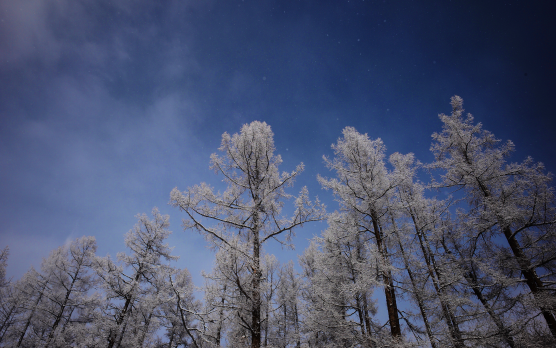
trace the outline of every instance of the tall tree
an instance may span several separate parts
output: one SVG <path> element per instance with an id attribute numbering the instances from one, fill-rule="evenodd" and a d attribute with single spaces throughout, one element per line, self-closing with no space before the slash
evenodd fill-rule
<path id="1" fill-rule="evenodd" d="M 293 262 L 290 262 L 284 265 L 280 271 L 278 286 L 276 293 L 276 305 L 272 311 L 273 320 L 267 320 L 273 324 L 271 329 L 274 329 L 275 345 L 281 347 L 301 347 L 300 326 L 300 321 L 299 304 L 301 279 L 294 269 Z M 273 282 L 268 282 L 272 289 Z"/>
<path id="2" fill-rule="evenodd" d="M 2 288 L 8 285 L 9 281 L 6 280 L 6 274 L 7 262 L 9 255 L 9 247 L 5 247 L 0 253 L 0 288 Z"/>
<path id="3" fill-rule="evenodd" d="M 419 274 L 421 274 L 422 284 L 418 285 L 414 295 L 420 308 L 431 344 L 435 346 L 432 329 L 427 322 L 424 300 L 432 295 L 426 295 L 427 283 L 431 283 L 434 290 L 432 307 L 442 308 L 439 316 L 446 324 L 441 331 L 448 332 L 450 344 L 456 347 L 463 347 L 463 339 L 454 307 L 458 301 L 450 294 L 449 289 L 458 283 L 458 272 L 453 270 L 456 265 L 451 260 L 447 260 L 435 247 L 442 236 L 443 221 L 447 219 L 447 215 L 450 205 L 446 202 L 425 198 L 423 185 L 414 181 L 417 167 L 414 163 L 413 154 L 403 155 L 395 152 L 390 158 L 398 184 L 395 191 L 395 210 L 400 217 L 404 217 L 408 226 L 404 226 L 406 238 L 399 236 L 398 240 L 405 264 L 409 257 L 403 250 L 402 244 L 406 244 L 406 248 L 412 250 L 411 254 L 414 264 L 406 267 L 411 283 L 416 282 Z M 410 235 L 413 243 L 402 243 Z"/>
<path id="4" fill-rule="evenodd" d="M 171 193 L 171 203 L 185 212 L 189 217 L 183 221 L 186 229 L 194 229 L 204 234 L 213 247 L 231 248 L 242 254 L 249 263 L 249 285 L 242 286 L 250 306 L 250 320 L 242 320 L 251 337 L 251 347 L 258 348 L 261 344 L 261 249 L 267 241 L 284 237 L 280 242 L 289 245 L 294 228 L 306 222 L 320 220 L 324 215 L 324 207 L 317 202 L 313 204 L 309 201 L 307 188 L 303 188 L 300 194 L 295 200 L 295 212 L 292 218 L 281 217 L 281 211 L 285 200 L 293 197 L 285 192 L 285 188 L 292 185 L 295 178 L 303 169 L 303 164 L 298 165 L 294 172 L 279 174 L 278 167 L 282 161 L 280 155 L 274 155 L 275 148 L 271 127 L 263 122 L 256 121 L 243 126 L 240 133 L 231 136 L 227 133 L 223 134 L 220 150 L 225 154 L 221 157 L 215 154 L 211 156 L 211 168 L 222 175 L 228 186 L 223 193 L 215 193 L 211 187 L 204 183 L 181 192 L 176 187 Z M 216 223 L 212 226 L 208 225 L 206 218 Z"/>
<path id="5" fill-rule="evenodd" d="M 392 343 L 392 339 L 382 334 L 380 326 L 373 322 L 371 317 L 376 311 L 372 299 L 373 289 L 382 283 L 377 278 L 377 260 L 381 257 L 375 245 L 369 243 L 369 238 L 364 231 L 359 231 L 356 219 L 346 213 L 332 213 L 328 219 L 329 227 L 321 237 L 316 237 L 300 259 L 304 271 L 305 281 L 302 291 L 305 309 L 302 318 L 305 331 L 310 333 L 307 338 L 308 343 L 315 346 L 368 347 L 376 347 L 379 342 L 387 345 Z"/>
<path id="6" fill-rule="evenodd" d="M 381 139 L 372 140 L 368 138 L 367 134 L 360 134 L 352 127 L 346 127 L 343 131 L 343 137 L 338 140 L 337 144 L 332 145 L 335 156 L 332 160 L 323 157 L 328 168 L 336 172 L 337 179 L 326 179 L 319 176 L 319 181 L 324 188 L 332 190 L 344 210 L 356 215 L 357 225 L 373 236 L 380 258 L 380 275 L 383 281 L 389 322 L 392 337 L 401 339 L 401 328 L 398 314 L 398 310 L 390 257 L 388 250 L 388 235 L 384 227 L 389 223 L 386 214 L 388 210 L 388 200 L 397 184 L 390 178 L 384 162 L 385 148 Z"/>
<path id="7" fill-rule="evenodd" d="M 534 300 L 535 305 L 545 320 L 552 336 L 556 339 L 555 294 L 556 232 L 556 208 L 554 204 L 553 190 L 549 185 L 552 175 L 544 173 L 544 166 L 528 158 L 522 163 L 507 163 L 506 159 L 510 156 L 514 148 L 513 142 L 509 141 L 503 145 L 489 132 L 482 129 L 482 124 L 473 124 L 473 117 L 469 114 L 464 119 L 463 100 L 458 95 L 451 98 L 452 112 L 450 116 L 443 114 L 438 115 L 443 123 L 443 132 L 433 134 L 433 142 L 431 149 L 435 157 L 435 162 L 431 164 L 430 168 L 442 170 L 442 177 L 437 186 L 463 188 L 470 212 L 467 216 L 468 222 L 473 219 L 474 229 L 469 231 L 468 240 L 474 240 L 490 234 L 504 239 L 512 257 L 508 266 L 512 267 L 520 272 Z"/>

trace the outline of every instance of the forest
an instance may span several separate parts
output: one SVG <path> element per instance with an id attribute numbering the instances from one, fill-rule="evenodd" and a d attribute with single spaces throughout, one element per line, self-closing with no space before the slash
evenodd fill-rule
<path id="1" fill-rule="evenodd" d="M 177 257 L 166 241 L 169 235 L 169 218 L 154 208 L 150 217 L 141 213 L 136 224 L 125 236 L 126 250 L 115 257 L 97 255 L 95 237 L 86 235 L 52 251 L 38 269 L 31 268 L 18 280 L 6 278 L 10 246 L 0 253 L 0 347 L 196 347 L 347 347 L 435 347 L 556 347 L 556 211 L 552 175 L 530 157 L 519 163 L 510 161 L 515 144 L 499 140 L 463 111 L 463 100 L 457 95 L 451 99 L 452 115 L 440 114 L 439 132 L 432 134 L 432 163 L 421 163 L 413 154 L 387 153 L 382 139 L 371 139 L 350 126 L 343 129 L 342 135 L 332 147 L 334 156 L 323 158 L 331 176 L 318 176 L 319 184 L 334 195 L 339 209 L 330 211 L 304 187 L 292 193 L 296 177 L 304 171 L 301 163 L 291 172 L 278 172 L 282 159 L 275 151 L 274 135 L 269 124 L 257 121 L 244 125 L 238 134 L 223 133 L 219 152 L 210 156 L 211 167 L 227 185 L 221 193 L 206 183 L 170 192 L 170 203 L 183 221 L 185 233 L 200 233 L 215 253 L 214 268 L 204 276 L 205 284 L 197 284 L 204 296 L 197 299 L 190 271 L 171 266 Z M 265 249 L 269 244 L 293 246 L 297 227 L 317 221 L 327 221 L 326 227 L 298 257 L 298 262 L 281 263 Z"/>

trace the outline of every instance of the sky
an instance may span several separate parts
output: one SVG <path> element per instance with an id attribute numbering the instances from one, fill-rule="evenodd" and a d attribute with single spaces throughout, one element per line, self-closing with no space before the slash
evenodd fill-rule
<path id="1" fill-rule="evenodd" d="M 149 213 L 155 206 L 170 217 L 174 254 L 182 256 L 176 265 L 189 268 L 197 285 L 202 285 L 201 270 L 211 271 L 213 256 L 202 236 L 181 227 L 182 212 L 168 205 L 170 192 L 175 186 L 182 190 L 204 181 L 219 188 L 223 180 L 209 169 L 210 154 L 218 151 L 222 133 L 238 133 L 242 125 L 257 120 L 268 122 L 275 135 L 276 153 L 284 158 L 280 171 L 293 171 L 300 161 L 306 165 L 291 193 L 306 185 L 312 198 L 318 195 L 331 212 L 338 207 L 330 193 L 319 188 L 316 175 L 331 176 L 321 157 L 333 155 L 330 146 L 338 140 L 344 127 L 351 126 L 373 138 L 382 138 L 390 154 L 413 152 L 422 162 L 431 162 L 431 133 L 442 130 L 438 113 L 451 113 L 450 96 L 461 95 L 466 110 L 501 140 L 511 139 L 517 147 L 513 161 L 522 161 L 527 155 L 544 163 L 549 171 L 556 172 L 556 115 L 553 101 L 556 93 L 556 5 L 548 1 L 499 1 L 241 0 L 161 0 L 0 0 L 0 248 L 10 246 L 8 276 L 17 279 L 33 265 L 36 269 L 51 250 L 85 234 L 97 237 L 99 256 L 125 251 L 124 234 L 134 226 L 136 213 Z M 297 230 L 295 251 L 285 251 L 271 245 L 268 251 L 277 254 L 280 260 L 297 259 L 312 237 L 326 228 L 326 223 L 314 223 Z"/>

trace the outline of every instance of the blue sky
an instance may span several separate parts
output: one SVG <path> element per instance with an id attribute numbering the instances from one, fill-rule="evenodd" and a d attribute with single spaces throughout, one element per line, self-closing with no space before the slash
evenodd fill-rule
<path id="1" fill-rule="evenodd" d="M 301 161 L 307 166 L 291 193 L 307 185 L 312 196 L 319 195 L 331 211 L 337 208 L 329 192 L 321 191 L 315 175 L 331 176 L 321 160 L 347 125 L 384 140 L 389 152 L 414 152 L 420 161 L 430 161 L 431 133 L 442 129 L 437 114 L 450 112 L 449 98 L 458 93 L 464 100 L 466 110 L 499 138 L 516 143 L 515 162 L 530 154 L 554 173 L 556 119 L 552 100 L 556 91 L 554 4 L 522 1 L 440 1 L 436 2 L 339 0 L 276 1 L 264 0 L 226 1 L 66 0 L 0 1 L 0 247 L 11 246 L 8 274 L 16 278 L 58 246 L 83 235 L 96 235 L 100 256 L 124 251 L 124 235 L 135 223 L 135 215 L 159 207 L 162 213 L 169 214 L 175 254 L 182 256 L 179 265 L 190 269 L 197 285 L 201 285 L 200 270 L 210 271 L 213 255 L 200 235 L 181 229 L 183 214 L 167 205 L 172 187 L 183 189 L 203 181 L 218 186 L 221 180 L 209 170 L 209 156 L 218 149 L 222 132 L 237 133 L 243 124 L 256 120 L 266 121 L 274 129 L 277 152 L 285 159 L 280 169 L 290 171 Z M 317 223 L 297 230 L 295 253 L 272 248 L 283 260 L 296 257 L 325 225 Z"/>

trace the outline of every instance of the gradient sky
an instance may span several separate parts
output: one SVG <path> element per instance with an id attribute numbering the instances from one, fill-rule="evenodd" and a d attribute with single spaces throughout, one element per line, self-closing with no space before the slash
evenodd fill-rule
<path id="1" fill-rule="evenodd" d="M 483 1 L 257 0 L 189 0 L 177 1 L 127 0 L 0 0 L 0 247 L 11 247 L 8 275 L 18 278 L 33 264 L 36 268 L 52 249 L 83 235 L 96 235 L 100 256 L 125 251 L 124 234 L 136 223 L 135 214 L 150 211 L 155 206 L 170 217 L 172 235 L 170 243 L 181 258 L 179 266 L 189 268 L 197 285 L 202 285 L 201 270 L 210 271 L 213 257 L 201 236 L 181 228 L 182 213 L 168 205 L 171 188 L 183 189 L 203 181 L 218 186 L 222 179 L 209 170 L 209 155 L 217 150 L 223 132 L 237 133 L 243 124 L 256 120 L 268 122 L 274 131 L 277 151 L 285 159 L 280 169 L 290 171 L 301 161 L 307 166 L 291 193 L 307 185 L 312 196 L 319 195 L 331 211 L 337 207 L 330 194 L 319 187 L 315 175 L 332 176 L 321 161 L 346 125 L 385 141 L 389 154 L 414 152 L 420 161 L 430 162 L 431 133 L 441 129 L 438 113 L 450 113 L 449 97 L 456 94 L 464 98 L 464 107 L 500 139 L 514 141 L 517 150 L 513 160 L 521 161 L 529 154 L 555 172 L 556 101 L 556 10 L 551 1 Z M 279 247 L 272 248 L 284 261 L 303 251 L 309 239 L 327 226 L 317 222 L 296 231 L 296 252 L 281 252 Z"/>

